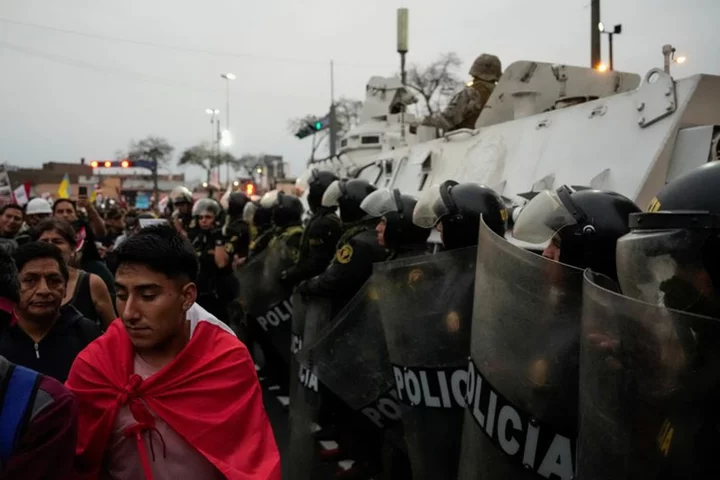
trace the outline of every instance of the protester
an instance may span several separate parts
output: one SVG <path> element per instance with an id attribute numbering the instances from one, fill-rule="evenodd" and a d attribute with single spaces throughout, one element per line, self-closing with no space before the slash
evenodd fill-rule
<path id="1" fill-rule="evenodd" d="M 33 228 L 39 224 L 43 220 L 50 217 L 52 214 L 52 209 L 49 202 L 42 198 L 32 198 L 25 208 L 25 221 L 28 228 Z"/>
<path id="2" fill-rule="evenodd" d="M 113 299 L 115 295 L 113 276 L 100 255 L 95 240 L 105 234 L 105 228 L 102 219 L 92 205 L 86 201 L 89 218 L 89 223 L 78 217 L 75 202 L 68 199 L 59 199 L 53 205 L 53 216 L 61 218 L 71 223 L 76 233 L 79 267 L 88 272 L 96 274 L 104 281 Z"/>
<path id="3" fill-rule="evenodd" d="M 69 272 L 67 291 L 63 300 L 63 305 L 71 304 L 85 317 L 93 321 L 102 328 L 107 328 L 116 317 L 111 297 L 106 285 L 99 276 L 85 271 L 76 267 L 77 263 L 77 253 L 75 247 L 75 233 L 70 223 L 58 218 L 52 218 L 43 221 L 35 229 L 33 239 L 53 244 L 59 248 L 62 253 Z"/>
<path id="4" fill-rule="evenodd" d="M 107 332 L 78 356 L 66 384 L 77 397 L 81 413 L 76 468 L 76 479 L 107 478 L 119 480 L 145 478 L 153 480 L 175 479 L 280 479 L 279 455 L 265 411 L 253 362 L 246 348 L 224 324 L 196 304 L 198 264 L 192 245 L 170 226 L 153 226 L 141 230 L 118 246 L 116 282 L 118 290 L 117 307 L 121 318 L 112 323 Z"/>
<path id="5" fill-rule="evenodd" d="M 19 233 L 23 223 L 24 215 L 22 207 L 16 204 L 6 204 L 0 211 L 0 237 L 7 238 L 14 238 Z"/>
<path id="6" fill-rule="evenodd" d="M 0 412 L 13 412 L 15 415 L 0 415 L 0 480 L 22 479 L 27 480 L 42 480 L 47 479 L 72 480 L 73 453 L 77 431 L 77 406 L 70 392 L 56 380 L 20 366 L 15 365 L 0 356 Z M 0 249 L 0 323 L 7 325 L 13 320 L 13 311 L 19 295 L 17 271 L 11 257 Z"/>
<path id="7" fill-rule="evenodd" d="M 19 247 L 13 256 L 19 273 L 19 300 L 15 308 L 16 320 L 5 327 L 0 335 L 0 354 L 13 363 L 29 368 L 64 382 L 76 355 L 102 333 L 92 321 L 85 318 L 71 305 L 62 306 L 62 301 L 66 291 L 69 273 L 61 252 L 56 246 L 42 242 L 31 242 Z"/>

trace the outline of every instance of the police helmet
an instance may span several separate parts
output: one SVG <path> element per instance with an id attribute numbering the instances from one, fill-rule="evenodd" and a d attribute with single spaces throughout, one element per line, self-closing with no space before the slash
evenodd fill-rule
<path id="1" fill-rule="evenodd" d="M 241 192 L 234 192 L 229 195 L 228 201 L 228 207 L 227 212 L 230 217 L 238 217 L 242 215 L 245 207 L 250 201 L 249 197 L 245 193 Z"/>
<path id="2" fill-rule="evenodd" d="M 386 224 L 384 234 L 385 246 L 391 248 L 414 245 L 421 245 L 426 243 L 431 231 L 430 228 L 421 227 L 413 223 L 413 213 L 417 200 L 411 196 L 401 194 L 400 190 L 379 189 L 367 196 L 361 204 L 361 209 L 370 216 L 385 219 Z"/>
<path id="3" fill-rule="evenodd" d="M 274 190 L 264 195 L 260 203 L 262 207 L 272 210 L 272 221 L 276 226 L 285 227 L 302 223 L 302 216 L 304 212 L 304 208 L 300 199 L 292 195 L 290 195 L 278 190 Z"/>
<path id="4" fill-rule="evenodd" d="M 560 243 L 560 262 L 579 268 L 590 268 L 613 279 L 617 278 L 615 262 L 617 240 L 628 232 L 629 215 L 640 211 L 636 204 L 626 197 L 614 192 L 590 189 L 576 189 L 563 185 L 555 191 L 547 190 L 539 193 L 523 207 L 514 224 L 513 236 L 519 240 L 533 244 L 540 244 L 550 241 L 557 233 Z"/>
<path id="5" fill-rule="evenodd" d="M 332 183 L 339 179 L 334 173 L 327 171 L 322 171 L 314 168 L 304 179 L 304 184 L 300 185 L 299 189 L 303 191 L 308 191 L 307 201 L 312 211 L 316 211 L 322 207 L 322 201 L 324 193 Z"/>
<path id="6" fill-rule="evenodd" d="M 172 190 L 170 197 L 173 205 L 188 204 L 192 205 L 193 201 L 193 197 L 191 191 L 187 188 L 183 186 L 178 186 Z"/>
<path id="7" fill-rule="evenodd" d="M 507 213 L 502 200 L 497 193 L 488 187 L 473 183 L 460 183 L 450 180 L 442 184 L 432 186 L 423 192 L 415 207 L 413 214 L 413 222 L 420 227 L 431 228 L 440 222 L 442 229 L 442 240 L 445 247 L 449 249 L 454 249 L 477 245 L 479 233 L 480 217 L 497 235 L 504 236 Z"/>
<path id="8" fill-rule="evenodd" d="M 618 240 L 617 251 L 618 279 L 624 294 L 647 302 L 689 312 L 720 318 L 720 298 L 718 294 L 720 287 L 720 200 L 716 190 L 720 180 L 720 163 L 710 162 L 671 182 L 651 201 L 647 212 L 630 215 L 630 233 Z"/>
<path id="9" fill-rule="evenodd" d="M 322 206 L 328 208 L 339 207 L 341 220 L 345 223 L 350 223 L 359 221 L 367 217 L 366 213 L 361 209 L 361 203 L 366 197 L 377 189 L 374 185 L 363 179 L 355 179 L 351 180 L 335 180 L 328 186 L 323 195 L 322 200 Z"/>
<path id="10" fill-rule="evenodd" d="M 476 58 L 471 67 L 469 73 L 472 77 L 491 82 L 497 82 L 502 74 L 502 68 L 500 59 L 497 56 L 489 54 L 483 54 Z"/>
<path id="11" fill-rule="evenodd" d="M 193 207 L 192 214 L 193 216 L 197 216 L 209 213 L 213 215 L 217 218 L 221 212 L 221 208 L 217 201 L 211 198 L 205 198 L 196 202 Z"/>

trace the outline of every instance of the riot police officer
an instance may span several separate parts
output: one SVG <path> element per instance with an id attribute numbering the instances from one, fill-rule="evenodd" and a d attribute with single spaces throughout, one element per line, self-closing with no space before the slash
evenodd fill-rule
<path id="1" fill-rule="evenodd" d="M 179 186 L 172 190 L 170 197 L 174 211 L 177 212 L 177 220 L 175 223 L 176 228 L 188 233 L 191 227 L 192 221 L 193 196 L 189 189 L 183 186 Z"/>
<path id="2" fill-rule="evenodd" d="M 252 240 L 249 246 L 248 258 L 254 257 L 264 251 L 274 237 L 276 233 L 272 223 L 272 209 L 268 208 L 262 207 L 259 202 L 249 202 L 244 208 L 243 218 L 251 227 L 251 232 Z"/>
<path id="3" fill-rule="evenodd" d="M 440 231 L 443 245 L 448 251 L 477 245 L 480 222 L 480 217 L 497 235 L 504 236 L 507 214 L 502 200 L 496 192 L 486 186 L 473 183 L 465 183 L 461 184 L 451 179 L 439 185 L 435 185 L 423 192 L 416 205 L 413 214 L 413 222 L 420 227 L 428 228 L 437 227 Z"/>
<path id="4" fill-rule="evenodd" d="M 242 258 L 247 257 L 250 243 L 250 228 L 243 216 L 245 207 L 250 201 L 249 197 L 243 192 L 232 192 L 229 197 L 226 222 L 222 229 L 222 234 L 225 240 L 225 249 L 230 261 L 235 257 Z"/>
<path id="5" fill-rule="evenodd" d="M 376 228 L 378 244 L 391 251 L 390 259 L 396 259 L 422 255 L 428 253 L 427 241 L 432 229 L 414 225 L 412 217 L 417 201 L 414 197 L 401 194 L 400 189 L 380 189 L 370 194 L 363 200 L 361 207 L 367 214 L 380 220 Z"/>
<path id="6" fill-rule="evenodd" d="M 302 216 L 304 212 L 304 208 L 300 199 L 292 195 L 285 194 L 283 191 L 275 190 L 265 194 L 260 201 L 260 206 L 271 210 L 272 223 L 275 229 L 274 237 L 270 241 L 269 246 L 275 245 L 275 242 L 280 242 L 286 247 L 288 252 L 291 256 L 293 263 L 297 262 L 299 255 L 299 248 L 301 236 L 303 231 L 302 224 Z"/>
<path id="7" fill-rule="evenodd" d="M 307 182 L 307 187 L 300 185 L 302 189 L 308 189 L 307 201 L 312 213 L 306 224 L 300 243 L 298 260 L 296 265 L 283 272 L 282 277 L 284 282 L 288 285 L 294 285 L 321 273 L 326 269 L 333 257 L 337 243 L 342 233 L 342 226 L 340 220 L 335 213 L 335 207 L 324 207 L 321 202 L 326 189 L 339 178 L 331 172 L 313 169 Z"/>
<path id="8" fill-rule="evenodd" d="M 322 199 L 322 207 L 338 207 L 344 230 L 339 242 L 333 259 L 325 272 L 301 283 L 297 289 L 301 294 L 321 296 L 333 299 L 333 310 L 336 312 L 350 300 L 372 273 L 372 264 L 386 259 L 389 253 L 378 244 L 375 228 L 379 220 L 366 214 L 360 207 L 363 200 L 377 188 L 362 178 L 352 180 L 336 180 L 326 190 Z"/>
<path id="9" fill-rule="evenodd" d="M 213 199 L 207 198 L 197 201 L 192 209 L 193 220 L 197 222 L 197 232 L 192 240 L 200 266 L 198 275 L 197 286 L 198 294 L 197 303 L 221 320 L 226 321 L 226 305 L 227 299 L 220 294 L 221 280 L 224 275 L 224 270 L 229 268 L 228 264 L 222 262 L 225 253 L 222 233 L 217 222 L 221 209 L 220 205 Z"/>
<path id="10" fill-rule="evenodd" d="M 547 258 L 582 269 L 589 268 L 614 280 L 618 279 L 615 264 L 617 240 L 629 231 L 628 223 L 630 214 L 641 211 L 631 200 L 615 192 L 588 189 L 576 190 L 564 185 L 554 191 L 542 191 L 522 208 L 514 225 L 513 236 L 519 240 L 534 244 L 538 244 L 550 241 L 543 253 Z"/>

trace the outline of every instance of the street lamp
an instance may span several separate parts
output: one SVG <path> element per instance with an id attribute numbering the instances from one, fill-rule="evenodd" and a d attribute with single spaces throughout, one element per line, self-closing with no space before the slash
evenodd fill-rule
<path id="1" fill-rule="evenodd" d="M 232 73 L 225 73 L 221 74 L 221 78 L 226 79 L 226 130 L 230 130 L 230 116 L 229 95 L 230 81 L 236 79 L 236 76 Z"/>
<path id="2" fill-rule="evenodd" d="M 608 71 L 608 67 L 607 64 L 603 63 L 601 63 L 596 66 L 596 70 L 600 72 L 606 72 Z"/>
<path id="3" fill-rule="evenodd" d="M 598 28 L 601 33 L 608 35 L 609 41 L 609 63 L 608 68 L 610 71 L 614 71 L 613 52 L 613 35 L 622 33 L 622 24 L 616 24 L 612 30 L 606 30 L 603 22 L 598 23 Z"/>
<path id="4" fill-rule="evenodd" d="M 664 58 L 664 71 L 668 74 L 670 74 L 670 63 L 682 64 L 686 62 L 687 58 L 684 56 L 675 56 L 676 52 L 676 48 L 669 44 L 667 44 L 662 47 L 662 51 Z"/>

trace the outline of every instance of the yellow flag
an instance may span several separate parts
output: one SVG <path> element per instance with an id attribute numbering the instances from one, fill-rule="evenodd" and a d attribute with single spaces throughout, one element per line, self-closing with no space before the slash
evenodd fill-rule
<path id="1" fill-rule="evenodd" d="M 57 192 L 60 199 L 65 199 L 70 198 L 71 187 L 69 177 L 70 176 L 66 173 L 63 178 L 60 184 Z"/>

